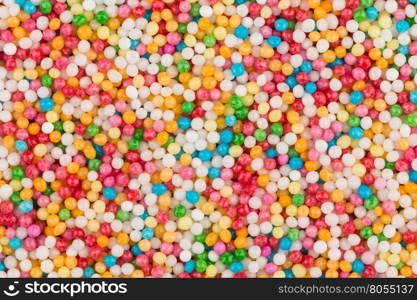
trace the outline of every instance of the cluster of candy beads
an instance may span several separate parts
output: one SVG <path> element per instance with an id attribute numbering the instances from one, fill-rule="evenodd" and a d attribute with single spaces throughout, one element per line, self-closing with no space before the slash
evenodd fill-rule
<path id="1" fill-rule="evenodd" d="M 417 277 L 417 29 L 417 0 L 12 0 L 0 0 L 0 277 L 361 277 Z"/>

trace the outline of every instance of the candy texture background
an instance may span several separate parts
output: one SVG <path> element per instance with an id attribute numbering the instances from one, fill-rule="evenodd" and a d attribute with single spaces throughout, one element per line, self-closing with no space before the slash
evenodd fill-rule
<path id="1" fill-rule="evenodd" d="M 417 47 L 416 0 L 110 0 L 0 0 L 0 277 L 400 277 L 417 277 L 417 90 Z"/>

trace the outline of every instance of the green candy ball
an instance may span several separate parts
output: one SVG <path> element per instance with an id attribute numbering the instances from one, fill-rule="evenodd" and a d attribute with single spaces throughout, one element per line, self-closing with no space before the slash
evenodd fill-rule
<path id="1" fill-rule="evenodd" d="M 73 21 L 74 25 L 78 26 L 79 27 L 85 25 L 87 23 L 87 19 L 84 15 L 80 14 L 75 16 L 74 15 Z"/>
<path id="2" fill-rule="evenodd" d="M 293 204 L 297 206 L 300 206 L 304 204 L 304 195 L 300 194 L 295 194 L 294 196 L 293 194 L 292 200 Z"/>
<path id="3" fill-rule="evenodd" d="M 90 170 L 97 171 L 99 168 L 101 164 L 101 161 L 98 159 L 95 158 L 88 161 L 88 167 Z"/>
<path id="4" fill-rule="evenodd" d="M 61 132 L 65 131 L 64 130 L 63 126 L 63 122 L 61 121 L 57 121 L 53 123 L 54 126 L 54 130 Z"/>
<path id="5" fill-rule="evenodd" d="M 69 219 L 71 215 L 70 210 L 65 208 L 64 208 L 60 210 L 58 214 L 59 218 L 64 221 Z"/>
<path id="6" fill-rule="evenodd" d="M 177 68 L 180 73 L 188 72 L 190 68 L 190 65 L 188 61 L 184 60 L 180 60 L 177 64 Z"/>
<path id="7" fill-rule="evenodd" d="M 366 13 L 364 9 L 358 9 L 354 12 L 354 16 L 353 16 L 356 21 L 359 22 L 365 21 L 367 18 Z"/>
<path id="8" fill-rule="evenodd" d="M 361 118 L 355 115 L 350 115 L 348 120 L 348 124 L 349 126 L 354 127 L 360 126 Z"/>
<path id="9" fill-rule="evenodd" d="M 299 240 L 300 236 L 300 233 L 298 229 L 293 228 L 288 231 L 288 237 L 291 241 L 295 241 Z"/>
<path id="10" fill-rule="evenodd" d="M 365 226 L 367 227 L 363 227 L 360 231 L 360 234 L 363 238 L 368 239 L 373 235 L 373 232 L 371 227 L 369 226 Z"/>
<path id="11" fill-rule="evenodd" d="M 87 131 L 86 131 L 88 136 L 92 137 L 96 136 L 99 132 L 99 127 L 96 125 L 92 124 L 87 127 Z"/>
<path id="12" fill-rule="evenodd" d="M 247 107 L 245 106 L 242 107 L 237 110 L 236 110 L 235 114 L 237 118 L 237 119 L 242 120 L 248 119 L 247 118 L 249 111 Z"/>
<path id="13" fill-rule="evenodd" d="M 187 31 L 187 24 L 183 23 L 179 23 L 178 27 L 177 32 L 181 34 L 185 34 Z"/>
<path id="14" fill-rule="evenodd" d="M 290 158 L 294 157 L 298 157 L 299 153 L 297 152 L 293 146 L 289 147 L 288 151 L 288 155 Z"/>
<path id="15" fill-rule="evenodd" d="M 212 34 L 204 36 L 203 41 L 204 45 L 208 47 L 212 47 L 216 44 L 216 40 L 214 36 L 215 35 L 210 35 Z"/>
<path id="16" fill-rule="evenodd" d="M 143 128 L 139 128 L 135 130 L 134 135 L 134 139 L 139 140 L 137 141 L 141 141 L 143 140 L 143 136 L 144 130 Z"/>
<path id="17" fill-rule="evenodd" d="M 41 77 L 41 82 L 43 86 L 47 87 L 51 87 L 53 82 L 53 80 L 51 76 L 46 74 Z"/>
<path id="18" fill-rule="evenodd" d="M 270 131 L 271 129 L 272 134 L 280 136 L 284 135 L 283 134 L 283 127 L 281 123 L 275 123 L 270 126 Z"/>
<path id="19" fill-rule="evenodd" d="M 413 127 L 417 126 L 417 114 L 413 113 L 409 113 L 411 114 L 407 114 L 404 119 L 404 122 L 411 127 Z"/>
<path id="20" fill-rule="evenodd" d="M 197 260 L 196 265 L 196 270 L 199 272 L 204 272 L 207 268 L 207 262 L 204 260 Z"/>
<path id="21" fill-rule="evenodd" d="M 43 194 L 49 196 L 55 192 L 51 187 L 49 184 L 48 184 L 45 191 L 44 190 Z"/>
<path id="22" fill-rule="evenodd" d="M 199 3 L 193 3 L 191 7 L 191 8 L 190 12 L 189 12 L 192 17 L 196 17 L 200 16 L 200 11 L 199 13 L 201 6 Z"/>
<path id="23" fill-rule="evenodd" d="M 100 11 L 96 14 L 95 18 L 98 23 L 102 24 L 106 24 L 108 22 L 109 18 L 108 14 L 104 11 Z"/>
<path id="24" fill-rule="evenodd" d="M 361 0 L 361 6 L 365 8 L 367 8 L 371 6 L 372 6 L 373 2 L 373 0 Z"/>
<path id="25" fill-rule="evenodd" d="M 233 260 L 233 255 L 231 253 L 227 252 L 223 253 L 220 257 L 220 261 L 225 265 L 229 265 L 232 264 Z"/>
<path id="26" fill-rule="evenodd" d="M 52 3 L 50 1 L 46 0 L 42 0 L 39 5 L 39 10 L 44 14 L 49 14 L 52 10 Z"/>
<path id="27" fill-rule="evenodd" d="M 189 114 L 193 111 L 195 106 L 192 102 L 187 102 L 187 101 L 182 104 L 182 109 L 183 113 L 188 114 Z"/>
<path id="28" fill-rule="evenodd" d="M 20 197 L 19 192 L 13 192 L 11 196 L 10 197 L 10 201 L 14 204 L 16 205 L 20 203 L 23 200 Z"/>
<path id="29" fill-rule="evenodd" d="M 370 198 L 365 199 L 364 204 L 365 208 L 369 210 L 371 210 L 375 208 L 377 205 L 378 207 L 378 200 L 375 196 L 371 196 Z"/>
<path id="30" fill-rule="evenodd" d="M 202 243 L 206 242 L 205 241 L 205 239 L 207 235 L 206 233 L 202 233 L 198 235 L 195 235 L 195 241 Z"/>
<path id="31" fill-rule="evenodd" d="M 134 138 L 130 140 L 129 139 L 128 145 L 128 149 L 131 150 L 137 150 L 139 147 L 140 143 L 141 142 Z"/>
<path id="32" fill-rule="evenodd" d="M 21 180 L 22 179 L 25 177 L 25 172 L 23 168 L 19 166 L 17 166 L 12 169 L 12 178 L 17 180 Z"/>
<path id="33" fill-rule="evenodd" d="M 390 112 L 391 116 L 396 117 L 400 117 L 402 115 L 403 111 L 403 110 L 400 105 L 396 104 L 395 104 L 390 107 Z"/>
<path id="34" fill-rule="evenodd" d="M 178 218 L 184 217 L 186 214 L 186 210 L 185 206 L 181 205 L 177 205 L 174 209 L 174 216 Z"/>
<path id="35" fill-rule="evenodd" d="M 235 133 L 233 137 L 232 143 L 235 145 L 242 145 L 244 142 L 245 137 L 244 136 L 242 133 L 238 132 L 239 133 Z"/>
<path id="36" fill-rule="evenodd" d="M 243 103 L 242 99 L 238 96 L 232 96 L 230 100 L 230 105 L 233 109 L 237 110 L 235 109 L 241 109 L 239 108 L 243 107 Z"/>
<path id="37" fill-rule="evenodd" d="M 247 254 L 247 251 L 245 249 L 241 248 L 240 249 L 236 249 L 234 252 L 234 256 L 236 260 L 240 261 L 246 258 Z"/>
<path id="38" fill-rule="evenodd" d="M 265 140 L 267 136 L 266 132 L 264 131 L 266 130 L 260 129 L 256 129 L 254 133 L 254 136 L 256 140 L 260 142 L 265 141 Z"/>
<path id="39" fill-rule="evenodd" d="M 130 216 L 130 213 L 121 209 L 119 209 L 117 213 L 117 217 L 120 221 L 124 222 L 128 220 Z"/>

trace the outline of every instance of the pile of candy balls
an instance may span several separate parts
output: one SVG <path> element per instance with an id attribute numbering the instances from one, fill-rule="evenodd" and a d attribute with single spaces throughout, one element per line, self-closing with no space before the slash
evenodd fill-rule
<path id="1" fill-rule="evenodd" d="M 286 278 L 417 277 L 417 0 L 32 0 L 0 0 L 0 277 L 177 277 L 181 278 L 272 277 Z"/>

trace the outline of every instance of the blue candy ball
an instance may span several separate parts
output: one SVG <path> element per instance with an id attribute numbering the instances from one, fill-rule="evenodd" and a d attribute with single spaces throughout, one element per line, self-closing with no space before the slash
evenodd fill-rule
<path id="1" fill-rule="evenodd" d="M 277 150 L 273 148 L 269 148 L 268 150 L 267 148 L 266 155 L 269 158 L 273 158 L 277 156 Z"/>
<path id="2" fill-rule="evenodd" d="M 54 107 L 54 103 L 53 99 L 49 97 L 46 97 L 41 99 L 39 105 L 41 109 L 41 110 L 45 111 L 49 111 L 53 109 Z"/>
<path id="3" fill-rule="evenodd" d="M 293 272 L 291 272 L 293 271 L 289 269 L 285 269 L 284 272 L 285 274 L 285 278 L 293 278 L 295 277 Z"/>
<path id="4" fill-rule="evenodd" d="M 305 90 L 307 93 L 312 94 L 316 92 L 317 88 L 316 84 L 312 82 L 308 82 L 305 86 Z"/>
<path id="5" fill-rule="evenodd" d="M 117 261 L 116 257 L 112 255 L 106 255 L 103 260 L 104 264 L 109 267 L 111 267 L 115 265 Z"/>
<path id="6" fill-rule="evenodd" d="M 373 20 L 377 18 L 379 13 L 378 14 L 378 9 L 374 7 L 368 7 L 366 10 L 366 12 L 367 18 Z"/>
<path id="7" fill-rule="evenodd" d="M 15 146 L 18 151 L 22 152 L 28 150 L 28 146 L 27 143 L 21 140 L 17 140 L 15 143 Z"/>
<path id="8" fill-rule="evenodd" d="M 362 92 L 358 91 L 355 91 L 350 94 L 350 102 L 353 104 L 357 105 L 361 103 L 363 99 L 363 95 Z"/>
<path id="9" fill-rule="evenodd" d="M 414 171 L 410 171 L 409 174 L 409 179 L 413 182 L 417 182 L 417 171 L 413 170 Z"/>
<path id="10" fill-rule="evenodd" d="M 29 14 L 33 14 L 36 10 L 36 6 L 32 3 L 29 1 L 27 1 L 23 6 L 24 11 Z"/>
<path id="11" fill-rule="evenodd" d="M 199 200 L 199 196 L 198 192 L 191 190 L 186 192 L 186 200 L 191 203 L 194 204 L 198 202 Z"/>
<path id="12" fill-rule="evenodd" d="M 142 215 L 138 216 L 142 219 L 145 220 L 149 215 L 149 214 L 146 210 Z"/>
<path id="13" fill-rule="evenodd" d="M 190 128 L 191 124 L 191 120 L 189 118 L 185 117 L 182 117 L 178 119 L 177 124 L 178 122 L 178 127 L 181 129 L 185 130 L 189 128 Z"/>
<path id="14" fill-rule="evenodd" d="M 399 20 L 396 25 L 396 28 L 397 32 L 401 33 L 406 31 L 408 30 L 410 26 L 408 22 L 405 20 Z"/>
<path id="15" fill-rule="evenodd" d="M 289 160 L 289 164 L 291 168 L 291 169 L 296 170 L 297 170 L 301 169 L 303 165 L 303 161 L 298 157 L 293 157 Z"/>
<path id="16" fill-rule="evenodd" d="M 352 139 L 361 139 L 363 137 L 364 133 L 363 129 L 359 127 L 353 127 L 349 130 L 349 134 Z"/>
<path id="17" fill-rule="evenodd" d="M 186 262 L 184 266 L 184 271 L 187 273 L 192 273 L 194 271 L 196 264 L 193 260 L 190 260 Z"/>
<path id="18" fill-rule="evenodd" d="M 144 17 L 146 19 L 149 21 L 151 17 L 152 11 L 149 9 L 148 8 L 145 12 Z"/>
<path id="19" fill-rule="evenodd" d="M 220 132 L 220 142 L 223 143 L 230 143 L 233 139 L 233 133 L 229 130 L 222 130 L 224 131 Z"/>
<path id="20" fill-rule="evenodd" d="M 409 52 L 409 50 L 407 46 L 405 45 L 400 45 L 397 50 L 397 52 L 402 54 L 407 55 Z"/>
<path id="21" fill-rule="evenodd" d="M 136 244 L 134 244 L 131 249 L 131 251 L 134 256 L 138 256 L 138 255 L 143 253 L 140 249 L 138 245 Z"/>
<path id="22" fill-rule="evenodd" d="M 116 197 L 116 190 L 114 188 L 110 187 L 106 187 L 103 191 L 103 195 L 106 199 L 111 200 L 115 199 Z"/>
<path id="23" fill-rule="evenodd" d="M 210 150 L 206 149 L 203 149 L 205 150 L 200 151 L 198 155 L 198 157 L 199 157 L 201 161 L 205 162 L 206 161 L 210 161 L 212 157 L 212 154 Z"/>
<path id="24" fill-rule="evenodd" d="M 23 7 L 25 5 L 26 1 L 24 0 L 15 0 L 16 4 L 17 4 L 21 7 Z"/>
<path id="25" fill-rule="evenodd" d="M 220 169 L 215 167 L 210 167 L 208 171 L 208 175 L 209 177 L 214 179 L 219 177 L 220 175 Z"/>
<path id="26" fill-rule="evenodd" d="M 244 66 L 242 66 L 244 65 L 240 63 L 236 63 L 231 66 L 231 70 L 232 74 L 236 77 L 242 76 L 244 74 L 245 70 Z"/>
<path id="27" fill-rule="evenodd" d="M 96 156 L 100 157 L 101 156 L 104 154 L 103 147 L 96 144 L 93 144 L 93 148 L 94 148 L 96 152 Z"/>
<path id="28" fill-rule="evenodd" d="M 271 36 L 267 39 L 267 43 L 270 44 L 268 45 L 274 48 L 278 47 L 281 44 L 282 40 L 280 37 L 276 36 Z"/>
<path id="29" fill-rule="evenodd" d="M 288 76 L 285 81 L 290 88 L 294 88 L 298 83 L 298 82 L 295 76 Z"/>
<path id="30" fill-rule="evenodd" d="M 142 237 L 145 239 L 149 240 L 153 238 L 154 234 L 154 232 L 152 228 L 146 228 L 142 230 Z"/>
<path id="31" fill-rule="evenodd" d="M 352 267 L 352 271 L 356 273 L 362 273 L 364 271 L 364 267 L 365 267 L 363 262 L 361 260 L 357 259 L 354 262 L 353 260 Z"/>
<path id="32" fill-rule="evenodd" d="M 22 247 L 22 242 L 19 238 L 15 237 L 11 239 L 10 238 L 9 245 L 12 249 L 16 250 Z"/>
<path id="33" fill-rule="evenodd" d="M 18 208 L 21 212 L 25 213 L 28 213 L 33 210 L 33 204 L 31 200 L 27 200 L 25 201 L 21 201 L 18 206 Z"/>
<path id="34" fill-rule="evenodd" d="M 181 52 L 183 50 L 186 48 L 187 48 L 187 46 L 184 41 L 181 41 L 176 47 L 177 50 Z"/>
<path id="35" fill-rule="evenodd" d="M 241 39 L 243 39 L 247 38 L 249 32 L 248 28 L 244 27 L 246 26 L 241 25 L 237 27 L 236 27 L 234 31 L 235 36 Z"/>
<path id="36" fill-rule="evenodd" d="M 372 192 L 371 188 L 366 185 L 362 185 L 364 184 L 360 185 L 357 191 L 360 197 L 364 199 L 366 199 L 372 196 Z"/>
<path id="37" fill-rule="evenodd" d="M 225 121 L 226 125 L 230 127 L 236 124 L 237 119 L 236 116 L 232 115 L 228 115 L 227 117 L 226 115 Z"/>
<path id="38" fill-rule="evenodd" d="M 411 92 L 409 97 L 411 102 L 415 104 L 417 104 L 417 91 L 413 91 Z"/>
<path id="39" fill-rule="evenodd" d="M 222 156 L 225 156 L 229 154 L 229 145 L 224 143 L 220 144 L 219 144 L 216 149 L 217 153 Z"/>
<path id="40" fill-rule="evenodd" d="M 288 27 L 288 21 L 286 19 L 280 18 L 281 19 L 277 19 L 274 24 L 275 29 L 279 31 L 285 31 Z"/>
<path id="41" fill-rule="evenodd" d="M 94 269 L 90 267 L 88 267 L 84 269 L 83 273 L 84 277 L 92 277 L 92 276 L 94 273 Z"/>
<path id="42" fill-rule="evenodd" d="M 243 270 L 243 266 L 242 262 L 238 261 L 234 262 L 230 265 L 230 271 L 234 273 L 238 273 L 242 271 Z"/>
<path id="43" fill-rule="evenodd" d="M 289 250 L 291 248 L 292 242 L 289 238 L 285 237 L 281 239 L 279 243 L 279 248 L 282 250 Z"/>
<path id="44" fill-rule="evenodd" d="M 312 63 L 308 61 L 304 61 L 301 66 L 300 68 L 302 72 L 308 73 L 312 71 Z"/>
<path id="45" fill-rule="evenodd" d="M 165 184 L 164 184 L 159 183 L 152 186 L 152 193 L 157 194 L 155 195 L 160 195 L 164 194 L 167 190 L 167 188 Z"/>
<path id="46" fill-rule="evenodd" d="M 139 43 L 139 41 L 137 40 L 131 40 L 131 42 L 130 49 L 135 50 L 137 47 Z"/>

